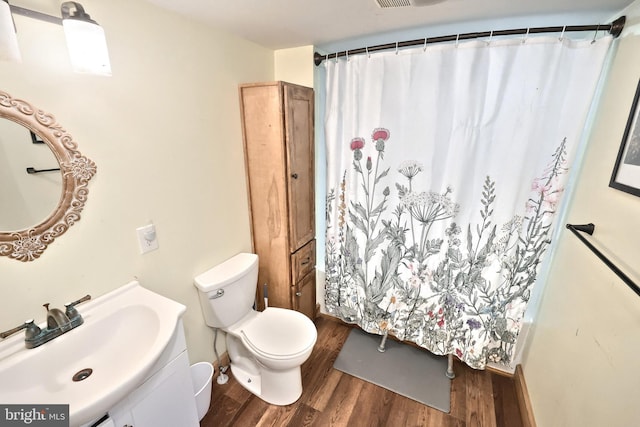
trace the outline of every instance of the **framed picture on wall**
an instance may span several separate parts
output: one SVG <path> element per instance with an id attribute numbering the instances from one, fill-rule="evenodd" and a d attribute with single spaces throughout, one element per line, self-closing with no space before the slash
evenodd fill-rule
<path id="1" fill-rule="evenodd" d="M 640 111 L 639 107 L 640 89 L 640 81 L 637 87 L 629 116 L 609 185 L 611 187 L 640 197 L 640 123 L 639 119 Z"/>

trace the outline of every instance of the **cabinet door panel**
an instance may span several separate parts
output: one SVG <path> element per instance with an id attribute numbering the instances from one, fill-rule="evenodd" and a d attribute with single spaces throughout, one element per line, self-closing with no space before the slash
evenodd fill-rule
<path id="1" fill-rule="evenodd" d="M 293 85 L 284 85 L 286 140 L 289 192 L 289 219 L 290 237 L 289 241 L 291 254 L 315 237 L 314 167 L 314 97 L 312 89 Z"/>
<path id="2" fill-rule="evenodd" d="M 263 310 L 263 285 L 268 284 L 269 304 L 276 307 L 291 308 L 290 255 L 291 257 L 288 218 L 289 214 L 288 201 L 288 180 L 285 173 L 287 166 L 287 156 L 285 148 L 285 132 L 283 126 L 284 109 L 281 84 L 276 83 L 268 84 L 250 84 L 240 86 L 241 115 L 242 119 L 250 212 L 252 228 L 253 249 L 259 257 L 258 300 L 258 308 Z"/>
<path id="3" fill-rule="evenodd" d="M 292 255 L 292 283 L 297 283 L 305 276 L 315 269 L 315 262 L 316 242 L 315 239 L 308 243 Z"/>
<path id="4" fill-rule="evenodd" d="M 293 299 L 294 303 L 294 309 L 304 314 L 313 320 L 315 318 L 316 308 L 316 274 L 314 269 L 292 288 L 294 293 Z"/>

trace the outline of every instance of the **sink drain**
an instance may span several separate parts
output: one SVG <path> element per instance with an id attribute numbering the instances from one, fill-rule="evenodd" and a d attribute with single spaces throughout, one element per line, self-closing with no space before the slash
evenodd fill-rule
<path id="1" fill-rule="evenodd" d="M 91 375 L 93 371 L 91 368 L 87 368 L 79 371 L 77 373 L 73 375 L 72 380 L 75 382 L 83 381 Z"/>

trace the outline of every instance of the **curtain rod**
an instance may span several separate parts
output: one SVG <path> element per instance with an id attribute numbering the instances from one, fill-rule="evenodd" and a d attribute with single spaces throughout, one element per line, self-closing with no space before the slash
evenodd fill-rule
<path id="1" fill-rule="evenodd" d="M 624 27 L 626 20 L 626 16 L 621 16 L 610 24 L 599 25 L 553 26 L 547 27 L 525 28 L 467 33 L 425 38 L 407 41 L 403 41 L 341 51 L 323 55 L 317 52 L 314 53 L 314 62 L 316 66 L 320 65 L 325 59 L 344 57 L 351 55 L 376 52 L 379 51 L 431 44 L 496 36 L 536 34 L 545 33 L 570 32 L 607 31 L 616 38 L 620 35 Z"/>
<path id="2" fill-rule="evenodd" d="M 570 230 L 582 242 L 621 279 L 625 282 L 625 284 L 639 296 L 640 296 L 640 287 L 601 252 L 596 248 L 585 238 L 578 232 L 583 232 L 592 235 L 595 229 L 595 225 L 593 223 L 577 225 L 567 224 L 566 228 Z"/>

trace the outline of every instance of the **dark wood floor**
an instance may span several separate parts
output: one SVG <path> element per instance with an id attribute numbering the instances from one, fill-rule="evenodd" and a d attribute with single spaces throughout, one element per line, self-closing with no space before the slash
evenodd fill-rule
<path id="1" fill-rule="evenodd" d="M 302 367 L 303 393 L 300 399 L 293 404 L 281 407 L 269 405 L 246 390 L 231 375 L 228 383 L 224 385 L 213 384 L 211 407 L 201 422 L 201 427 L 288 426 L 294 427 L 305 426 L 401 426 L 522 427 L 513 378 L 486 371 L 476 371 L 461 363 L 455 365 L 456 377 L 452 382 L 450 414 L 444 413 L 334 369 L 333 364 L 350 330 L 349 326 L 324 318 L 320 318 L 316 320 L 318 339 L 312 355 Z"/>

